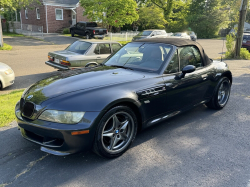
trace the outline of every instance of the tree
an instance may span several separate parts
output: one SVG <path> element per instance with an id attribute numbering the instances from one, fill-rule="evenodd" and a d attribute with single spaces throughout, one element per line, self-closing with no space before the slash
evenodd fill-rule
<path id="1" fill-rule="evenodd" d="M 161 9 L 155 6 L 145 6 L 141 8 L 140 8 L 138 12 L 139 14 L 139 19 L 135 24 L 139 26 L 140 30 L 143 29 L 164 29 L 167 22 L 164 18 L 163 14 Z"/>
<path id="2" fill-rule="evenodd" d="M 15 11 L 22 8 L 26 7 L 34 1 L 38 1 L 36 2 L 41 3 L 37 0 L 14 0 L 16 1 L 10 0 L 0 0 L 0 47 L 3 47 L 3 40 L 2 31 L 1 18 L 1 14 L 5 13 L 7 10 L 7 12 L 11 11 Z"/>
<path id="3" fill-rule="evenodd" d="M 192 30 L 196 32 L 200 38 L 210 38 L 216 36 L 218 32 L 221 27 L 225 22 L 227 18 L 222 6 L 221 5 L 221 1 L 219 0 L 194 0 L 196 1 L 192 1 L 191 5 L 190 5 L 188 14 L 187 19 L 189 26 Z"/>
<path id="4" fill-rule="evenodd" d="M 158 7 L 163 10 L 163 12 L 165 20 L 168 20 L 172 10 L 174 2 L 173 0 L 153 0 L 149 1 L 151 2 Z"/>
<path id="5" fill-rule="evenodd" d="M 190 1 L 176 0 L 173 6 L 172 11 L 170 15 L 166 26 L 166 30 L 169 32 L 180 32 L 186 30 L 188 27 L 187 17 L 189 9 Z"/>
<path id="6" fill-rule="evenodd" d="M 125 25 L 126 24 L 131 24 L 135 21 L 137 21 L 139 17 L 137 11 L 137 6 L 136 1 L 132 0 L 90 0 L 92 1 L 86 0 L 80 0 L 80 2 L 81 6 L 85 8 L 85 10 L 84 15 L 88 15 L 86 16 L 93 21 L 101 21 L 110 28 L 112 28 L 112 26 L 116 27 L 120 27 Z"/>

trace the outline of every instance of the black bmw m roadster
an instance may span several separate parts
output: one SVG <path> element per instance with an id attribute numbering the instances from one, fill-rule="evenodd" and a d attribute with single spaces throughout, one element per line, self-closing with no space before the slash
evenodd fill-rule
<path id="1" fill-rule="evenodd" d="M 139 40 L 126 45 L 117 52 L 106 59 L 103 63 L 98 66 L 60 72 L 56 75 L 38 82 L 26 89 L 16 106 L 15 111 L 21 133 L 24 138 L 41 146 L 41 150 L 56 155 L 66 155 L 90 149 L 102 156 L 112 158 L 122 155 L 129 147 L 135 138 L 138 131 L 158 123 L 201 104 L 213 109 L 219 110 L 226 106 L 229 99 L 232 82 L 232 75 L 226 63 L 209 59 L 202 48 L 198 43 L 188 40 L 173 38 Z"/>

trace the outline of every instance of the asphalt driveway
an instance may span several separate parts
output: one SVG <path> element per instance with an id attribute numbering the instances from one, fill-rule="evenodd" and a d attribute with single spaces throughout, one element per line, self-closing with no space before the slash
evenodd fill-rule
<path id="1" fill-rule="evenodd" d="M 249 125 L 250 121 L 250 88 L 249 84 L 250 74 L 250 61 L 227 61 L 234 75 L 231 96 L 227 106 L 223 110 L 219 111 L 210 110 L 204 106 L 200 106 L 190 111 L 168 120 L 139 133 L 132 147 L 123 155 L 116 159 L 110 160 L 99 157 L 91 152 L 77 154 L 64 157 L 59 157 L 47 154 L 40 151 L 40 147 L 23 139 L 14 122 L 10 127 L 0 128 L 0 186 L 38 186 L 127 186 L 162 186 L 191 187 L 206 186 L 227 187 L 231 186 L 244 187 L 250 186 L 250 174 L 249 170 L 250 160 L 250 145 L 249 141 L 250 131 Z"/>

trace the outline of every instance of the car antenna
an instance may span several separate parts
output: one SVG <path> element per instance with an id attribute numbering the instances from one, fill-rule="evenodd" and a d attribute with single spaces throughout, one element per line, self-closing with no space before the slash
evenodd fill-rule
<path id="1" fill-rule="evenodd" d="M 221 57 L 221 63 L 223 60 L 223 56 L 222 58 L 223 55 L 224 43 L 225 38 L 223 38 L 223 44 Z"/>

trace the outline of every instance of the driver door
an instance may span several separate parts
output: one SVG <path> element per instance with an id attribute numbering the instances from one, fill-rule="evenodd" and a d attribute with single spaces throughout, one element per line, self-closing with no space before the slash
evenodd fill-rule
<path id="1" fill-rule="evenodd" d="M 201 102 L 201 97 L 203 90 L 203 82 L 198 66 L 202 66 L 195 59 L 193 55 L 193 49 L 188 46 L 187 47 L 179 48 L 175 53 L 168 65 L 165 71 L 163 76 L 166 87 L 166 97 L 167 101 L 166 110 L 169 113 L 187 109 L 187 108 L 192 107 L 200 102 Z M 181 72 L 184 66 L 191 65 L 196 65 L 197 70 L 191 73 L 186 74 L 184 78 L 180 78 Z"/>

